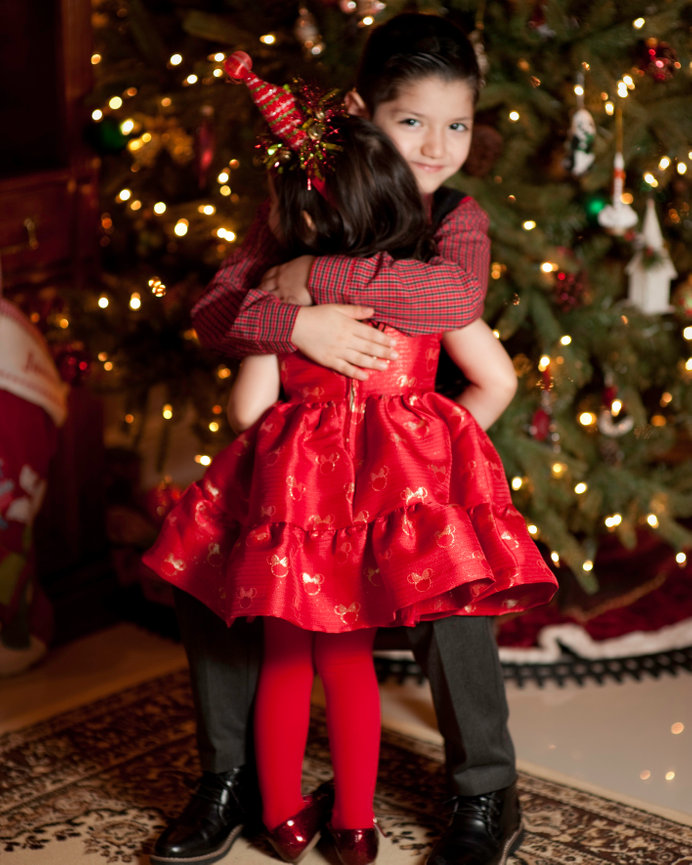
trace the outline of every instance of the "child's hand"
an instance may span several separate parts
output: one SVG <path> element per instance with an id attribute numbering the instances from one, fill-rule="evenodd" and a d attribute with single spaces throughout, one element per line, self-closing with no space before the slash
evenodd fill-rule
<path id="1" fill-rule="evenodd" d="M 313 301 L 308 286 L 309 275 L 315 256 L 304 255 L 272 268 L 265 273 L 258 287 L 262 290 L 271 294 L 281 301 L 296 305 L 311 306 Z"/>
<path id="2" fill-rule="evenodd" d="M 302 309 L 297 314 L 291 339 L 298 349 L 314 362 L 355 379 L 364 380 L 368 378 L 368 369 L 386 370 L 389 359 L 398 356 L 392 346 L 392 338 L 362 321 L 374 315 L 374 308 L 355 305 L 325 304 Z"/>

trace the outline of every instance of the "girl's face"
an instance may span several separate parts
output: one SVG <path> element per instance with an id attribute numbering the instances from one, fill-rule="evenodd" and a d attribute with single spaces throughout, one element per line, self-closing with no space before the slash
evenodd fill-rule
<path id="1" fill-rule="evenodd" d="M 470 149 L 474 108 L 474 94 L 468 83 L 458 80 L 448 81 L 434 75 L 401 85 L 395 98 L 377 106 L 372 119 L 393 141 L 411 168 L 424 198 L 431 196 L 441 185 L 458 171 L 466 160 Z"/>

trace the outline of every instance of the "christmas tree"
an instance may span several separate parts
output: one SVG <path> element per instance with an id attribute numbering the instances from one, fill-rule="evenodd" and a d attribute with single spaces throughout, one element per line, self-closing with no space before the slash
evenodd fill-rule
<path id="1" fill-rule="evenodd" d="M 519 378 L 518 396 L 489 433 L 501 454 L 517 505 L 560 573 L 570 574 L 587 594 L 598 588 L 597 554 L 609 537 L 635 553 L 644 535 L 660 537 L 683 568 L 692 538 L 692 463 L 689 452 L 692 412 L 692 223 L 689 176 L 692 172 L 691 2 L 571 2 L 567 0 L 503 0 L 495 3 L 314 0 L 304 3 L 228 0 L 94 0 L 95 80 L 89 138 L 101 157 L 103 283 L 90 298 L 75 301 L 71 323 L 91 352 L 94 384 L 123 394 L 123 422 L 135 449 L 141 446 L 142 419 L 148 413 L 162 418 L 156 469 L 166 472 L 166 436 L 182 416 L 193 425 L 200 444 L 191 458 L 203 463 L 229 440 L 221 408 L 232 369 L 203 352 L 190 329 L 189 311 L 217 267 L 242 238 L 264 193 L 262 172 L 252 163 L 252 145 L 261 123 L 245 91 L 227 82 L 222 61 L 235 48 L 250 51 L 263 78 L 280 83 L 297 75 L 347 89 L 369 27 L 398 12 L 415 10 L 447 15 L 473 36 L 484 72 L 471 157 L 454 184 L 476 198 L 491 216 L 492 266 L 485 316 L 513 358 Z"/>

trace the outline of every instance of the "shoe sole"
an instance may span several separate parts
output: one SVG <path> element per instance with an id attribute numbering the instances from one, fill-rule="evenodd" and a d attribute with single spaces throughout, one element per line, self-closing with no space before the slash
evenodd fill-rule
<path id="1" fill-rule="evenodd" d="M 279 858 L 292 865 L 296 865 L 304 859 L 307 855 L 318 843 L 321 837 L 321 832 L 317 831 L 311 840 L 296 858 L 290 859 L 283 856 L 280 850 L 276 847 L 274 845 L 270 838 L 266 838 L 267 841 Z"/>
<path id="2" fill-rule="evenodd" d="M 208 853 L 196 856 L 178 857 L 150 854 L 149 860 L 152 865 L 209 865 L 221 859 L 226 855 L 241 832 L 243 827 L 240 825 L 234 828 L 224 842 L 216 848 Z"/>
<path id="3" fill-rule="evenodd" d="M 520 822 L 516 830 L 506 841 L 499 858 L 496 862 L 496 865 L 506 865 L 508 857 L 514 854 L 520 847 L 524 839 L 524 831 L 523 822 Z"/>

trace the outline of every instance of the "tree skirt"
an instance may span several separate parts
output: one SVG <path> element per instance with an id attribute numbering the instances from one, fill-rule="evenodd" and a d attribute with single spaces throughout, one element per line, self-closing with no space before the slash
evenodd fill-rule
<path id="1" fill-rule="evenodd" d="M 194 745 L 191 697 L 186 670 L 162 676 L 27 728 L 0 736 L 0 847 L 3 865 L 103 865 L 107 863 L 140 863 L 168 818 L 179 812 L 189 795 L 189 786 L 198 773 Z M 509 862 L 527 865 L 611 865 L 616 862 L 632 865 L 672 865 L 692 861 L 692 828 L 598 796 L 522 773 L 519 782 L 527 832 L 523 846 Z M 374 805 L 386 837 L 377 865 L 420 865 L 443 826 L 441 802 L 445 799 L 441 747 L 386 730 L 383 737 L 380 778 Z M 305 769 L 307 790 L 331 776 L 324 716 L 315 708 Z M 269 862 L 271 855 L 260 839 L 239 839 L 224 861 L 253 865 Z M 333 853 L 322 843 L 304 860 L 305 865 L 334 864 Z"/>
<path id="2" fill-rule="evenodd" d="M 675 566 L 652 583 L 638 585 L 627 597 L 614 589 L 613 584 L 624 587 L 624 581 L 616 573 L 610 583 L 612 594 L 608 598 L 605 584 L 598 603 L 585 601 L 573 587 L 561 590 L 551 604 L 515 616 L 496 618 L 496 633 L 505 679 L 519 684 L 555 682 L 560 685 L 570 682 L 578 684 L 673 674 L 681 670 L 692 670 L 692 571 Z M 376 665 L 380 679 L 422 678 L 423 674 L 407 647 L 406 635 L 379 631 L 377 644 Z"/>
<path id="3" fill-rule="evenodd" d="M 521 682 L 528 678 L 539 682 L 549 677 L 561 681 L 564 677 L 578 680 L 628 676 L 657 675 L 674 672 L 678 669 L 692 669 L 692 572 L 689 565 L 683 569 L 671 566 L 672 554 L 655 568 L 651 555 L 643 557 L 652 580 L 634 587 L 627 596 L 614 592 L 609 599 L 602 590 L 600 603 L 577 602 L 576 593 L 562 593 L 549 605 L 516 617 L 498 620 L 497 635 L 501 658 L 507 675 Z M 618 556 L 613 556 L 610 572 L 604 569 L 605 576 L 611 574 L 610 583 L 624 584 L 623 574 L 632 574 L 633 566 Z"/>

